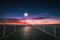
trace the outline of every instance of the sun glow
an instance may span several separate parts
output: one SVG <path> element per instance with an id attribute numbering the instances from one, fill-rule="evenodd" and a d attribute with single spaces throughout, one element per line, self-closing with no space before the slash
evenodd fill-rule
<path id="1" fill-rule="evenodd" d="M 24 16 L 28 16 L 28 13 L 24 13 Z"/>

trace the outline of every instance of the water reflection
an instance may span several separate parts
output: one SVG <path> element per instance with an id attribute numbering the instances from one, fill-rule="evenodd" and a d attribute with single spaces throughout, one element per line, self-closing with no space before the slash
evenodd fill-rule
<path id="1" fill-rule="evenodd" d="M 24 38 L 27 39 L 31 30 L 31 26 L 29 26 L 25 25 L 23 29 L 22 28 Z"/>

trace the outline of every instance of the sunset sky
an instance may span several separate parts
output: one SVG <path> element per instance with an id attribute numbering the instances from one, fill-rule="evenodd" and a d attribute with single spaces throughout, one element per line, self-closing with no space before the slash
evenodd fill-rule
<path id="1" fill-rule="evenodd" d="M 60 3 L 59 5 L 60 2 L 57 0 L 58 1 L 54 0 L 55 1 L 51 0 L 41 0 L 43 1 L 37 0 L 3 0 L 5 1 L 1 0 L 0 1 L 0 19 L 3 18 L 10 18 L 23 19 L 25 18 L 24 15 L 24 13 L 28 13 L 28 16 L 26 18 L 44 18 L 42 20 L 46 20 L 45 19 L 45 17 L 49 17 L 46 19 L 48 21 L 47 19 L 49 19 L 49 21 L 54 21 L 57 22 L 55 21 L 60 22 Z M 40 20 L 40 21 L 41 21 L 41 20 Z"/>

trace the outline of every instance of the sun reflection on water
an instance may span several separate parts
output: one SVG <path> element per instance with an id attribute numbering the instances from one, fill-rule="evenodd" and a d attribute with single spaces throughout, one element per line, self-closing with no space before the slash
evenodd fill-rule
<path id="1" fill-rule="evenodd" d="M 27 24 L 23 29 L 23 34 L 25 39 L 27 39 L 31 30 L 31 26 L 27 26 Z"/>

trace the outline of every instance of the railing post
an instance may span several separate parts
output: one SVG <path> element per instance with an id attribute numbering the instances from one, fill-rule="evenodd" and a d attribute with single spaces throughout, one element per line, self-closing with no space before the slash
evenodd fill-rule
<path id="1" fill-rule="evenodd" d="M 4 38 L 5 36 L 5 31 L 6 29 L 4 25 L 3 36 Z"/>
<path id="2" fill-rule="evenodd" d="M 15 33 L 16 31 L 16 24 L 15 26 Z"/>
<path id="3" fill-rule="evenodd" d="M 54 25 L 54 34 L 56 37 L 56 29 Z"/>

